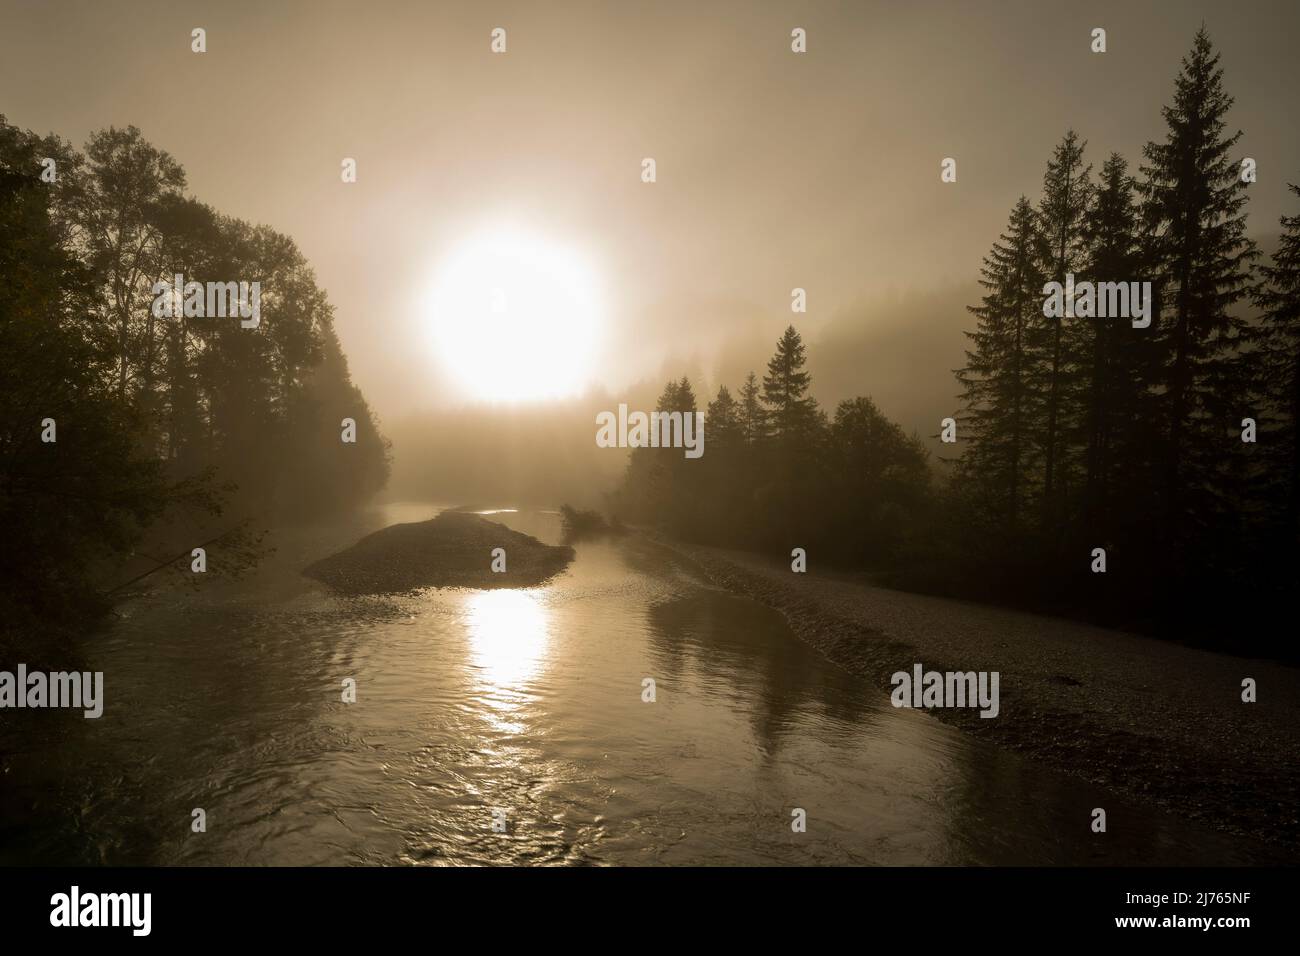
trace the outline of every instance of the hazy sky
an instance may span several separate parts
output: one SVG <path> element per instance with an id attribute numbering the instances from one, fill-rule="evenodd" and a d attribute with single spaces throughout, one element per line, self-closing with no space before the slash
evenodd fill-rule
<path id="1" fill-rule="evenodd" d="M 185 165 L 192 194 L 224 212 L 272 226 L 296 238 L 337 309 L 337 325 L 357 382 L 383 417 L 443 400 L 444 384 L 430 352 L 420 297 L 436 267 L 467 233 L 513 221 L 579 250 L 598 266 L 608 320 L 600 354 L 610 386 L 653 372 L 666 352 L 684 355 L 793 317 L 815 345 L 819 327 L 866 299 L 969 282 L 1019 194 L 1037 197 L 1050 149 L 1071 125 L 1085 138 L 1095 167 L 1116 148 L 1137 163 L 1142 142 L 1164 133 L 1159 106 L 1169 101 L 1178 64 L 1203 20 L 1221 52 L 1243 154 L 1260 163 L 1250 206 L 1252 231 L 1274 232 L 1287 180 L 1300 181 L 1299 58 L 1294 55 L 1300 8 L 1295 2 L 938 3 L 472 2 L 192 2 L 0 0 L 0 111 L 13 123 L 81 143 L 98 127 L 133 124 Z M 789 315 L 790 289 L 808 289 L 808 316 Z M 941 184 L 938 164 L 946 155 L 958 159 L 958 183 Z M 1108 53 L 1091 54 L 1089 32 L 1099 25 L 1108 31 Z M 190 29 L 207 29 L 208 53 L 190 53 Z M 357 158 L 359 182 L 340 182 L 340 160 Z M 490 30 L 508 30 L 508 53 L 490 53 Z M 807 29 L 808 53 L 789 51 L 793 27 Z M 656 158 L 658 182 L 640 182 L 642 157 Z"/>

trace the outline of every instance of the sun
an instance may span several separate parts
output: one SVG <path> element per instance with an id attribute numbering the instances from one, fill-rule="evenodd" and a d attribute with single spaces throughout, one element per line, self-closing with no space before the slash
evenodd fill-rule
<path id="1" fill-rule="evenodd" d="M 521 402 L 563 397 L 579 392 L 591 379 L 596 344 L 603 316 L 598 279 L 588 260 L 577 251 L 547 237 L 513 228 L 482 233 L 460 243 L 438 265 L 428 292 L 427 307 L 435 356 L 464 398 L 502 402 Z"/>

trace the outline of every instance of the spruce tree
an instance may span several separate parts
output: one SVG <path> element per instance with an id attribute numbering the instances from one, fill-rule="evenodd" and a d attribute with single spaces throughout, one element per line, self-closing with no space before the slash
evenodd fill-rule
<path id="1" fill-rule="evenodd" d="M 1155 437 L 1149 411 L 1160 373 L 1152 328 L 1134 328 L 1130 319 L 1110 317 L 1081 320 L 1073 328 L 1081 363 L 1082 406 L 1079 442 L 1084 450 L 1084 481 L 1081 525 L 1099 541 L 1109 540 L 1119 528 L 1131 529 L 1151 512 L 1151 450 Z M 1135 187 L 1124 158 L 1115 152 L 1104 162 L 1094 199 L 1083 224 L 1087 255 L 1081 269 L 1087 282 L 1134 282 L 1144 275 Z M 1122 482 L 1124 502 L 1117 496 Z"/>
<path id="2" fill-rule="evenodd" d="M 1238 428 L 1245 389 L 1244 367 L 1235 354 L 1244 322 L 1230 312 L 1248 291 L 1256 249 L 1246 234 L 1245 191 L 1234 149 L 1242 133 L 1227 134 L 1224 118 L 1234 101 L 1223 88 L 1219 58 L 1204 28 L 1200 30 L 1177 78 L 1173 103 L 1162 110 L 1168 128 L 1164 143 L 1149 142 L 1144 149 L 1143 181 L 1139 184 L 1147 242 L 1159 306 L 1158 335 L 1162 350 L 1163 440 L 1161 451 L 1166 530 L 1177 548 L 1232 515 L 1230 459 L 1241 450 Z"/>
<path id="3" fill-rule="evenodd" d="M 1038 490 L 1034 477 L 1040 460 L 1043 402 L 1035 383 L 1035 369 L 1042 354 L 1044 262 L 1047 250 L 1034 209 L 1025 197 L 1021 197 L 1012 211 L 1007 228 L 983 261 L 981 284 L 986 290 L 980 305 L 968 308 L 978 321 L 976 331 L 966 333 L 973 346 L 966 351 L 966 365 L 956 373 L 962 388 L 962 434 L 969 443 L 958 465 L 958 479 L 973 494 L 989 522 L 1010 537 L 1023 530 L 1023 516 Z"/>
<path id="4" fill-rule="evenodd" d="M 695 463 L 702 471 L 704 476 L 699 513 L 701 539 L 724 543 L 734 541 L 735 529 L 751 519 L 743 508 L 743 499 L 736 495 L 748 481 L 747 452 L 740 419 L 740 405 L 724 384 L 719 389 L 716 397 L 707 407 L 705 420 L 706 452 L 700 462 Z"/>
<path id="5" fill-rule="evenodd" d="M 799 333 L 790 325 L 778 341 L 762 383 L 762 403 L 768 431 L 767 441 L 756 465 L 764 470 L 756 492 L 757 505 L 769 515 L 768 528 L 771 543 L 785 550 L 801 541 L 809 541 L 816 535 L 820 517 L 823 436 L 826 429 L 825 419 L 809 392 L 811 377 L 805 369 L 806 351 Z"/>
<path id="6" fill-rule="evenodd" d="M 1084 255 L 1083 226 L 1092 191 L 1090 179 L 1091 166 L 1083 165 L 1085 143 L 1070 129 L 1057 147 L 1044 175 L 1043 194 L 1039 209 L 1040 225 L 1048 247 L 1048 259 L 1043 266 L 1049 278 L 1065 285 L 1068 273 L 1079 273 Z M 1072 340 L 1063 323 L 1075 320 L 1057 318 L 1049 322 L 1047 351 L 1037 372 L 1041 380 L 1039 386 L 1045 394 L 1044 470 L 1044 519 L 1050 527 L 1064 521 L 1064 497 L 1068 494 L 1071 462 L 1065 437 L 1072 431 L 1077 414 L 1077 360 L 1068 346 Z"/>
<path id="7" fill-rule="evenodd" d="M 740 408 L 727 387 L 723 385 L 719 388 L 716 398 L 708 404 L 706 412 L 706 427 L 708 431 L 708 440 L 714 448 L 731 448 L 738 438 L 740 430 Z"/>
<path id="8" fill-rule="evenodd" d="M 759 444 L 766 435 L 765 419 L 761 402 L 761 391 L 755 374 L 751 371 L 740 391 L 739 409 L 738 413 L 741 429 L 745 442 L 751 446 Z"/>
<path id="9" fill-rule="evenodd" d="M 808 395 L 811 377 L 804 367 L 806 362 L 806 350 L 799 333 L 789 325 L 778 342 L 775 353 L 769 361 L 762 387 L 762 399 L 767 421 L 772 434 L 784 445 L 804 444 L 812 437 L 811 433 L 816 424 L 817 412 L 815 400 Z"/>

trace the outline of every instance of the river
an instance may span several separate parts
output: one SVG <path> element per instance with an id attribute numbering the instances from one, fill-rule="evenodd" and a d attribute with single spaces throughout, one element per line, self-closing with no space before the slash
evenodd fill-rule
<path id="1" fill-rule="evenodd" d="M 1263 852 L 972 740 L 920 711 L 893 709 L 884 693 L 826 661 L 792 636 L 778 613 L 708 586 L 664 549 L 635 536 L 580 542 L 574 563 L 548 586 L 522 591 L 426 591 L 398 597 L 341 598 L 297 573 L 302 566 L 388 524 L 433 517 L 435 506 L 392 503 L 345 524 L 277 533 L 277 553 L 246 581 L 206 581 L 198 591 L 163 588 L 130 602 L 107 631 L 86 642 L 85 666 L 105 672 L 105 714 L 95 721 L 68 712 L 9 711 L 0 799 L 0 863 L 315 865 L 319 864 L 959 864 L 1250 863 Z M 556 514 L 508 512 L 489 517 L 554 544 L 560 537 Z M 1107 809 L 1109 832 L 1091 833 L 1091 809 Z M 356 681 L 356 703 L 342 702 L 343 679 Z M 194 809 L 206 814 L 206 832 L 191 830 Z M 642 700 L 645 678 L 655 680 L 655 701 Z M 806 814 L 806 833 L 791 828 L 798 809 Z"/>

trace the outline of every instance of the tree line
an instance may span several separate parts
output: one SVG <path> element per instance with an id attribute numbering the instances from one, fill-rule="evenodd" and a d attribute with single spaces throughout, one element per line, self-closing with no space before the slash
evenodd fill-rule
<path id="1" fill-rule="evenodd" d="M 13 627 L 38 627 L 101 603 L 110 570 L 126 561 L 146 537 L 160 549 L 226 530 L 227 567 L 245 566 L 254 554 L 247 532 L 274 520 L 309 518 L 352 506 L 382 487 L 388 472 L 387 448 L 365 399 L 351 381 L 326 297 L 292 238 L 222 214 L 187 194 L 183 167 L 131 127 L 95 132 L 80 152 L 61 139 L 20 130 L 0 118 L 0 523 L 7 539 L 0 571 L 0 615 Z M 259 282 L 260 322 L 252 329 L 233 318 L 158 315 L 157 289 L 178 274 L 199 282 Z M 356 444 L 341 443 L 341 419 L 356 421 Z"/>
<path id="2" fill-rule="evenodd" d="M 723 387 L 706 414 L 707 452 L 698 470 L 657 449 L 634 451 L 615 506 L 636 520 L 653 515 L 681 534 L 721 544 L 819 548 L 828 559 L 873 563 L 900 584 L 1026 603 L 1208 643 L 1232 643 L 1242 627 L 1269 628 L 1269 615 L 1290 608 L 1300 569 L 1300 215 L 1282 217 L 1279 246 L 1267 261 L 1246 232 L 1246 202 L 1254 168 L 1235 150 L 1242 134 L 1227 127 L 1231 102 L 1211 39 L 1202 28 L 1180 67 L 1161 139 L 1148 142 L 1136 169 L 1114 152 L 1095 174 L 1082 139 L 1070 130 L 1052 152 L 1037 201 L 1021 196 L 983 263 L 964 367 L 954 371 L 961 391 L 954 419 L 957 453 L 929 462 L 917 437 L 906 437 L 864 397 L 840 404 L 830 420 L 809 396 L 803 344 L 792 328 L 783 335 L 760 387 L 752 374 L 736 399 Z M 1055 317 L 1045 308 L 1049 284 L 1072 276 L 1075 282 L 1150 282 L 1150 325 L 1120 317 Z M 668 386 L 659 405 L 682 410 L 696 405 L 688 381 Z"/>
<path id="3" fill-rule="evenodd" d="M 630 522 L 658 524 L 677 536 L 706 543 L 765 549 L 801 546 L 835 561 L 890 565 L 916 553 L 934 507 L 935 490 L 929 456 L 919 435 L 908 435 L 886 418 L 868 396 L 840 402 L 831 418 L 810 395 L 811 377 L 806 369 L 806 346 L 792 325 L 782 335 L 761 381 L 751 372 L 735 396 L 725 384 L 705 407 L 705 447 L 703 456 L 692 461 L 676 448 L 634 448 L 623 480 L 611 499 L 614 515 Z M 688 378 L 668 383 L 656 404 L 656 412 L 686 412 L 701 410 Z"/>

